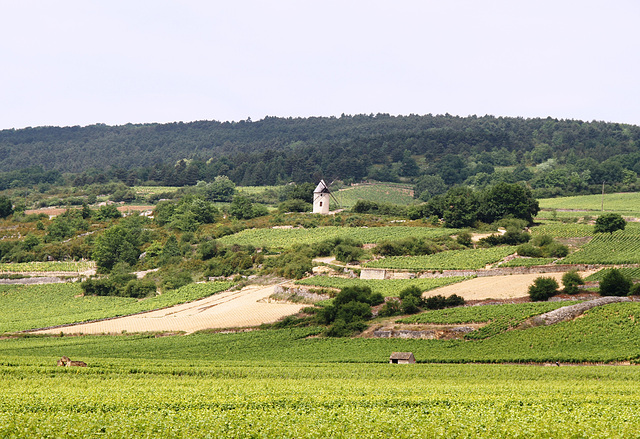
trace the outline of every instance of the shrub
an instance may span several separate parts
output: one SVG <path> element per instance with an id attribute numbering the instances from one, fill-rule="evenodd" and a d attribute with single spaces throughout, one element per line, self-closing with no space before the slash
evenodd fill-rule
<path id="1" fill-rule="evenodd" d="M 577 294 L 579 291 L 578 285 L 583 285 L 584 281 L 580 275 L 576 270 L 572 270 L 562 275 L 562 283 L 564 287 L 564 292 L 567 294 Z"/>
<path id="2" fill-rule="evenodd" d="M 461 232 L 456 238 L 457 243 L 466 247 L 471 247 L 473 243 L 471 234 L 468 232 Z"/>
<path id="3" fill-rule="evenodd" d="M 445 307 L 451 307 L 460 306 L 465 304 L 465 299 L 460 296 L 454 294 L 446 298 L 445 303 Z"/>
<path id="4" fill-rule="evenodd" d="M 539 277 L 534 280 L 534 284 L 530 286 L 528 291 L 531 301 L 547 301 L 551 297 L 557 294 L 559 286 L 557 282 L 554 278 L 546 277 Z"/>
<path id="5" fill-rule="evenodd" d="M 289 212 L 308 212 L 312 210 L 312 205 L 301 199 L 289 199 L 279 204 L 278 209 L 281 213 Z"/>
<path id="6" fill-rule="evenodd" d="M 401 307 L 403 314 L 414 314 L 419 312 L 420 308 L 421 300 L 420 300 L 414 296 L 409 296 L 402 300 Z"/>
<path id="7" fill-rule="evenodd" d="M 570 249 L 565 245 L 556 242 L 552 242 L 551 244 L 542 247 L 542 252 L 544 257 L 551 257 L 562 258 L 568 255 Z"/>
<path id="8" fill-rule="evenodd" d="M 640 296 L 640 283 L 636 284 L 633 284 L 630 289 L 629 294 L 631 296 Z"/>
<path id="9" fill-rule="evenodd" d="M 526 243 L 521 245 L 517 247 L 517 253 L 519 256 L 532 257 L 542 257 L 542 252 L 541 248 L 537 247 L 530 243 Z"/>
<path id="10" fill-rule="evenodd" d="M 154 281 L 148 280 L 139 280 L 135 279 L 128 282 L 124 289 L 124 296 L 128 297 L 141 298 L 147 297 L 153 295 L 156 291 L 156 285 Z"/>
<path id="11" fill-rule="evenodd" d="M 618 269 L 608 269 L 600 282 L 600 287 L 599 294 L 602 296 L 625 296 L 629 294 L 633 282 L 628 278 Z"/>
<path id="12" fill-rule="evenodd" d="M 596 233 L 611 233 L 617 230 L 625 230 L 626 222 L 622 216 L 618 214 L 612 213 L 607 213 L 599 216 L 596 220 L 594 231 Z"/>
<path id="13" fill-rule="evenodd" d="M 380 310 L 379 312 L 379 316 L 388 317 L 397 315 L 401 313 L 401 302 L 397 299 L 393 298 L 386 302 Z"/>

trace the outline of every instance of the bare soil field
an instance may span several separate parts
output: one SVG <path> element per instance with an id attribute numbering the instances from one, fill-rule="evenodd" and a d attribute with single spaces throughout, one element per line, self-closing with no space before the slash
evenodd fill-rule
<path id="1" fill-rule="evenodd" d="M 425 293 L 425 297 L 439 295 L 448 296 L 454 294 L 463 297 L 466 301 L 494 299 L 498 300 L 519 298 L 528 296 L 528 288 L 537 277 L 551 277 L 557 280 L 560 286 L 563 273 L 547 273 L 543 274 L 517 274 L 505 276 L 480 277 L 435 289 Z M 585 277 L 592 272 L 580 272 L 581 276 Z"/>
<path id="2" fill-rule="evenodd" d="M 124 317 L 39 331 L 33 333 L 66 334 L 120 334 L 124 331 L 129 333 L 142 332 L 182 331 L 188 333 L 206 329 L 217 329 L 239 327 L 257 326 L 263 323 L 270 323 L 288 315 L 294 314 L 307 305 L 299 304 L 268 303 L 267 298 L 274 293 L 274 286 L 250 286 L 238 291 L 227 291 L 207 298 L 165 309 Z"/>

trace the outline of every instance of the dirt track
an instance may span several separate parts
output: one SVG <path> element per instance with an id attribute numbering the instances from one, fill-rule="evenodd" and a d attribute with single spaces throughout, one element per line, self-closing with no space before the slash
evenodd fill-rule
<path id="1" fill-rule="evenodd" d="M 564 273 L 546 273 L 544 274 L 518 274 L 503 276 L 479 277 L 455 284 L 435 289 L 425 293 L 425 296 L 432 296 L 440 294 L 446 297 L 453 294 L 457 294 L 467 300 L 504 299 L 508 299 L 524 297 L 528 296 L 528 288 L 537 277 L 551 277 L 557 280 L 561 287 L 561 278 Z M 580 273 L 583 277 L 591 273 Z"/>
<path id="2" fill-rule="evenodd" d="M 265 323 L 275 322 L 282 317 L 296 313 L 302 308 L 309 305 L 294 304 L 269 303 L 262 301 L 274 293 L 274 286 L 262 287 L 251 286 L 238 291 L 228 291 L 197 301 L 147 313 L 96 322 L 34 332 L 58 334 L 62 332 L 69 334 L 120 334 L 124 331 L 131 332 L 182 331 L 189 333 L 204 329 L 255 326 Z"/>

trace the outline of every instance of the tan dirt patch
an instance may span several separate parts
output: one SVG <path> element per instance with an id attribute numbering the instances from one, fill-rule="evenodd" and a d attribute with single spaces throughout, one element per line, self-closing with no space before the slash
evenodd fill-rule
<path id="1" fill-rule="evenodd" d="M 453 294 L 460 296 L 467 300 L 508 299 L 524 297 L 528 297 L 528 288 L 534 281 L 537 277 L 551 277 L 557 280 L 560 287 L 563 273 L 546 273 L 544 274 L 518 274 L 503 276 L 480 277 L 428 291 L 424 295 L 425 297 L 434 296 L 439 294 L 447 297 Z M 592 273 L 586 273 L 580 275 L 584 277 Z"/>
<path id="2" fill-rule="evenodd" d="M 155 332 L 182 331 L 189 333 L 201 330 L 237 327 L 257 326 L 261 324 L 274 322 L 285 316 L 294 314 L 307 305 L 303 304 L 288 304 L 260 302 L 274 293 L 275 286 L 250 286 L 238 291 L 228 291 L 211 296 L 207 298 L 165 309 L 129 316 L 107 320 L 39 331 L 33 333 L 66 334 L 119 334 L 125 331 L 129 333 L 140 332 Z"/>

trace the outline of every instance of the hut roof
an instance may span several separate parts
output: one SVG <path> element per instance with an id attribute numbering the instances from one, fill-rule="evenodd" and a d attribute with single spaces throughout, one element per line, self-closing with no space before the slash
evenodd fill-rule
<path id="1" fill-rule="evenodd" d="M 409 360 L 413 356 L 412 352 L 392 352 L 390 359 L 403 360 Z"/>
<path id="2" fill-rule="evenodd" d="M 314 193 L 328 193 L 329 191 L 327 185 L 324 180 L 321 180 L 317 186 L 314 191 Z"/>

